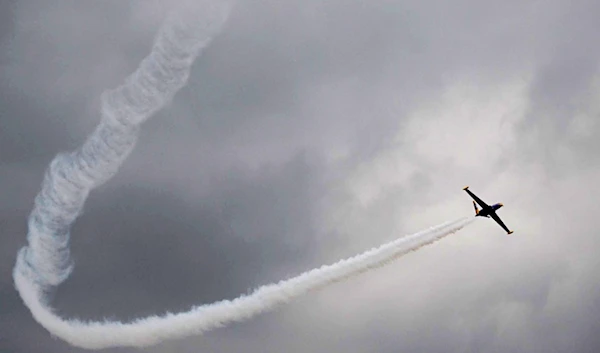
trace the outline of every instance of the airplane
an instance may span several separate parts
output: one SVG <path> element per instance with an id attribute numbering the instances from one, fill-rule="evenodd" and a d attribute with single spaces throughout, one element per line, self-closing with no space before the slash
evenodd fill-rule
<path id="1" fill-rule="evenodd" d="M 475 210 L 476 216 L 486 217 L 488 218 L 490 217 L 496 221 L 508 234 L 512 234 L 514 232 L 506 227 L 506 226 L 498 216 L 495 211 L 502 207 L 504 205 L 501 203 L 497 203 L 493 205 L 489 205 L 484 202 L 469 190 L 469 186 L 467 186 L 462 189 L 465 191 L 474 199 L 473 203 Z M 477 208 L 477 204 L 481 205 L 481 210 Z"/>

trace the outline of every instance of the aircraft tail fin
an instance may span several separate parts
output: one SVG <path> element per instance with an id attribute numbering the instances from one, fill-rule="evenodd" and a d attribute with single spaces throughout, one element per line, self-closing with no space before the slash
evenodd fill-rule
<path id="1" fill-rule="evenodd" d="M 473 201 L 473 205 L 475 210 L 475 214 L 478 215 L 479 215 L 479 210 L 475 201 Z"/>
<path id="2" fill-rule="evenodd" d="M 513 233 L 513 232 L 512 230 L 508 231 L 507 235 L 508 234 L 509 235 Z"/>

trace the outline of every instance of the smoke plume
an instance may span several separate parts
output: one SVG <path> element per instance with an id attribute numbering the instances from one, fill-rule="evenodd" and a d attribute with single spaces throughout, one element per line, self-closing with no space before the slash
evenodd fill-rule
<path id="1" fill-rule="evenodd" d="M 175 314 L 170 313 L 164 316 L 153 316 L 126 323 L 112 321 L 98 322 L 85 322 L 74 320 L 65 320 L 52 313 L 51 309 L 43 304 L 41 294 L 30 280 L 19 273 L 15 273 L 15 281 L 23 299 L 32 312 L 35 319 L 53 334 L 75 346 L 90 349 L 98 349 L 121 346 L 142 347 L 152 345 L 165 340 L 195 335 L 235 322 L 242 321 L 286 303 L 301 295 L 347 278 L 384 265 L 405 254 L 423 247 L 459 230 L 472 222 L 475 218 L 464 218 L 452 222 L 448 222 L 421 232 L 399 239 L 363 253 L 336 263 L 311 270 L 290 279 L 260 287 L 250 294 L 241 296 L 232 300 L 226 300 L 192 308 L 189 311 Z"/>
<path id="2" fill-rule="evenodd" d="M 231 4 L 221 0 L 191 0 L 167 18 L 156 38 L 152 51 L 141 63 L 137 70 L 120 86 L 102 94 L 101 122 L 78 150 L 56 156 L 46 171 L 43 183 L 28 221 L 28 244 L 19 251 L 13 274 L 16 288 L 35 319 L 51 333 L 75 346 L 91 349 L 97 349 L 120 346 L 143 347 L 167 340 L 196 334 L 237 321 L 243 320 L 287 302 L 304 293 L 382 265 L 400 256 L 437 240 L 462 228 L 473 220 L 466 219 L 450 222 L 387 244 L 354 257 L 312 270 L 290 279 L 258 288 L 251 294 L 234 299 L 192 308 L 187 312 L 148 317 L 127 323 L 109 321 L 101 322 L 86 322 L 64 319 L 55 314 L 48 304 L 46 293 L 64 281 L 71 273 L 73 265 L 69 252 L 70 228 L 80 213 L 88 194 L 95 188 L 111 178 L 135 146 L 140 125 L 169 102 L 186 83 L 192 64 L 201 51 L 222 28 L 231 10 Z"/>

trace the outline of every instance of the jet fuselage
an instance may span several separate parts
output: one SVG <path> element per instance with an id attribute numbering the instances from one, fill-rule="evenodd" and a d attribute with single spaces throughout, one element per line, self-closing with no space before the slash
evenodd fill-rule
<path id="1" fill-rule="evenodd" d="M 497 210 L 502 207 L 503 207 L 503 204 L 501 203 L 498 203 L 491 205 L 488 207 L 484 207 L 478 211 L 477 216 L 488 217 Z"/>

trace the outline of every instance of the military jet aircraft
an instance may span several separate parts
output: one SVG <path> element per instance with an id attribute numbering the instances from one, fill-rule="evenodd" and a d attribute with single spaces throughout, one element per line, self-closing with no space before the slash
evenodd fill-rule
<path id="1" fill-rule="evenodd" d="M 514 232 L 506 227 L 506 226 L 498 216 L 495 211 L 502 207 L 504 205 L 501 203 L 497 203 L 493 205 L 489 205 L 484 202 L 469 190 L 469 186 L 462 188 L 474 199 L 473 203 L 475 210 L 476 216 L 486 217 L 490 217 L 496 221 L 508 234 L 512 234 Z M 481 211 L 477 206 L 478 203 L 481 207 Z"/>

